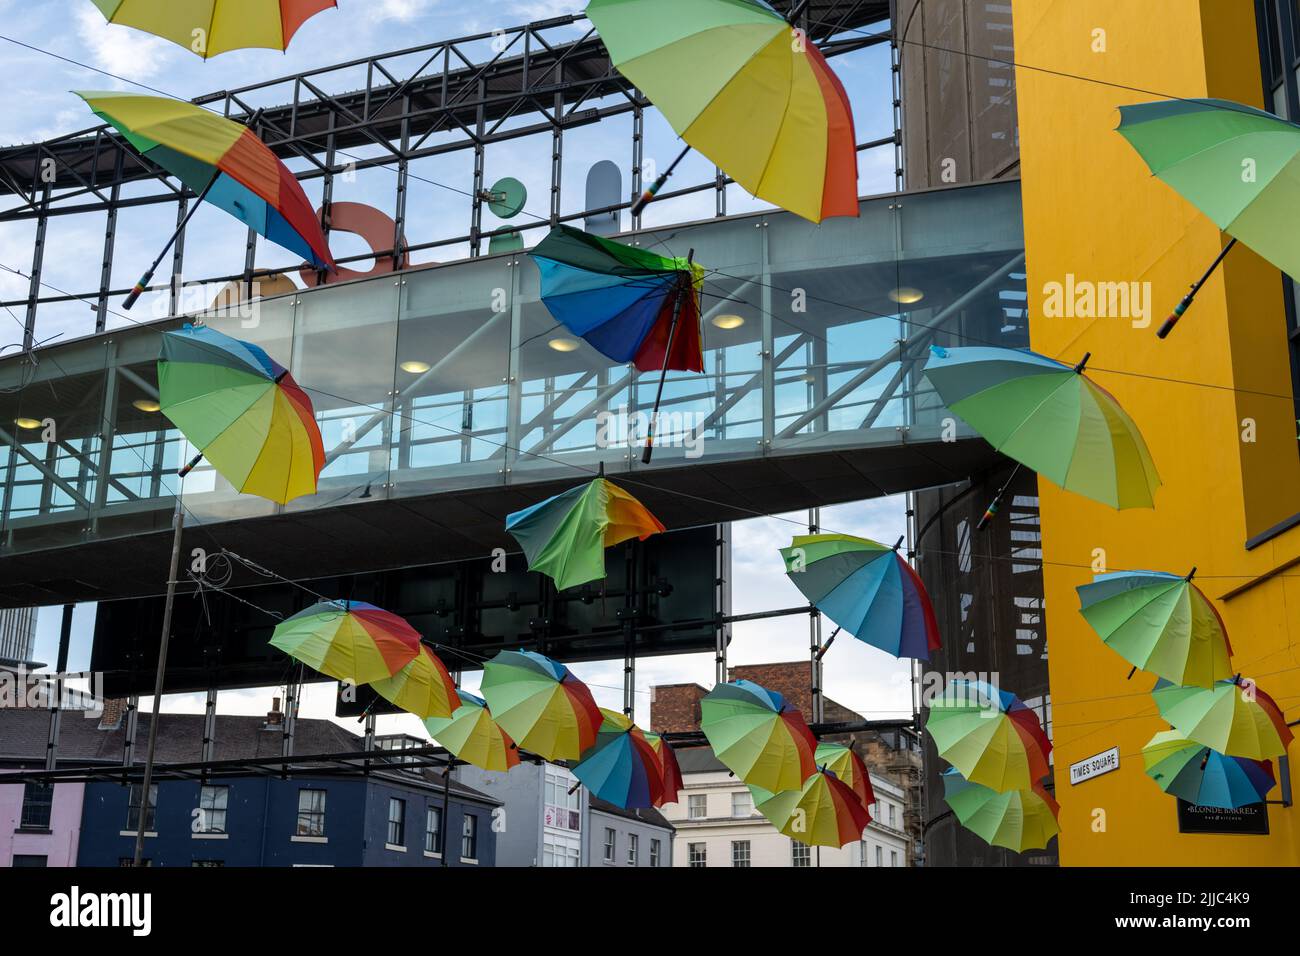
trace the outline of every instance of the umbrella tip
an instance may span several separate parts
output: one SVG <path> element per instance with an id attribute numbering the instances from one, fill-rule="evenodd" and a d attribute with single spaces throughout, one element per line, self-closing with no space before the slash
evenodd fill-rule
<path id="1" fill-rule="evenodd" d="M 1086 352 L 1080 362 L 1075 366 L 1074 371 L 1077 373 L 1081 373 L 1084 371 L 1091 356 L 1091 352 Z"/>

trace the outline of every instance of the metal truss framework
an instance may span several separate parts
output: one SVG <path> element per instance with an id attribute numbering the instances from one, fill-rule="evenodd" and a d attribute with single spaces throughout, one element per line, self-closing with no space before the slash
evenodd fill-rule
<path id="1" fill-rule="evenodd" d="M 280 158 L 305 161 L 300 180 L 323 180 L 323 218 L 327 234 L 336 177 L 384 165 L 395 170 L 395 231 L 392 247 L 373 256 L 398 260 L 404 253 L 467 243 L 475 257 L 484 249 L 484 239 L 630 208 L 643 188 L 645 110 L 652 105 L 614 69 L 600 39 L 590 25 L 578 40 L 570 39 L 573 27 L 587 20 L 579 13 L 517 27 L 409 48 L 199 97 L 194 102 L 234 119 L 247 120 L 257 112 L 253 104 L 289 86 L 293 102 L 262 109 L 254 129 Z M 36 315 L 40 304 L 76 301 L 94 303 L 96 332 L 106 329 L 110 299 L 130 291 L 111 287 L 118 213 L 125 208 L 175 203 L 180 226 L 195 195 L 135 151 L 110 127 L 103 126 L 32 145 L 0 149 L 0 195 L 18 198 L 18 205 L 0 214 L 0 222 L 36 221 L 27 298 L 0 302 L 0 307 L 26 307 L 24 350 L 34 348 Z M 632 117 L 631 190 L 626 203 L 561 214 L 564 132 L 629 113 Z M 552 136 L 549 218 L 483 233 L 485 149 L 489 145 L 546 133 Z M 472 201 L 467 232 L 451 238 L 410 243 L 406 209 L 412 162 L 464 150 L 474 151 L 473 182 L 463 191 Z M 41 280 L 50 217 L 106 212 L 99 282 L 93 290 L 46 290 Z M 830 57 L 888 41 L 888 31 L 871 32 L 861 29 L 889 18 L 891 0 L 773 0 L 777 10 L 795 12 L 805 33 Z M 726 215 L 726 187 L 732 182 L 719 169 L 712 180 L 659 194 L 662 200 L 705 191 L 715 191 L 718 215 Z M 283 270 L 256 270 L 257 234 L 249 230 L 243 273 L 193 280 L 197 282 L 251 281 Z M 365 87 L 339 96 L 325 90 L 364 70 Z M 173 249 L 171 277 L 183 275 L 184 232 Z M 157 288 L 170 288 L 171 315 L 179 312 L 181 281 L 173 279 Z M 897 127 L 894 135 L 859 145 L 859 149 L 901 145 Z M 123 196 L 124 185 L 156 186 L 140 195 Z M 371 259 L 370 253 L 339 259 L 341 264 Z M 379 154 L 353 158 L 347 151 L 362 148 Z M 493 54 L 485 61 L 478 60 L 486 46 Z"/>

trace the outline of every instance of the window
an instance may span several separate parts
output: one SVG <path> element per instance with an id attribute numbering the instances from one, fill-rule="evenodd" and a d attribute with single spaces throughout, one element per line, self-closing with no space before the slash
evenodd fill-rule
<path id="1" fill-rule="evenodd" d="M 694 794 L 688 796 L 688 815 L 689 819 L 702 819 L 707 818 L 707 795 L 703 794 Z"/>
<path id="2" fill-rule="evenodd" d="M 603 856 L 604 862 L 612 863 L 615 859 L 616 839 L 616 834 L 614 828 L 605 828 L 604 835 L 604 845 Z"/>
<path id="3" fill-rule="evenodd" d="M 549 836 L 544 839 L 542 865 L 546 867 L 555 867 L 576 868 L 580 866 L 580 839 L 566 839 L 563 835 Z"/>
<path id="4" fill-rule="evenodd" d="M 202 859 L 197 859 L 192 861 L 192 868 L 224 867 L 224 860 Z"/>
<path id="5" fill-rule="evenodd" d="M 134 867 L 134 861 L 133 857 L 121 857 L 118 864 L 120 868 L 129 868 Z M 145 867 L 151 867 L 152 865 L 151 859 L 147 858 L 142 858 L 141 865 Z"/>
<path id="6" fill-rule="evenodd" d="M 389 846 L 405 846 L 405 800 L 397 798 L 390 798 L 388 806 L 387 834 L 386 841 Z"/>
<path id="7" fill-rule="evenodd" d="M 296 836 L 313 837 L 325 837 L 326 791 L 318 789 L 300 789 L 296 832 Z"/>
<path id="8" fill-rule="evenodd" d="M 561 767 L 547 767 L 544 785 L 544 821 L 546 826 L 576 832 L 581 831 L 581 793 L 572 788 L 577 779 Z"/>
<path id="9" fill-rule="evenodd" d="M 750 851 L 750 841 L 733 841 L 731 845 L 732 851 L 732 864 L 733 868 L 748 868 L 751 866 Z"/>
<path id="10" fill-rule="evenodd" d="M 50 829 L 53 793 L 53 785 L 45 785 L 26 783 L 24 787 L 20 826 L 23 829 L 46 830 Z"/>
<path id="11" fill-rule="evenodd" d="M 896 805 L 891 803 L 888 807 L 889 826 L 892 828 L 896 828 Z"/>
<path id="12" fill-rule="evenodd" d="M 703 843 L 690 843 L 688 846 L 688 866 L 692 868 L 703 868 L 707 866 L 707 845 Z"/>
<path id="13" fill-rule="evenodd" d="M 139 832 L 141 816 L 141 803 L 142 789 L 141 785 L 135 784 L 130 786 L 129 791 L 128 819 L 126 829 L 132 832 Z M 149 799 L 144 818 L 144 828 L 146 832 L 155 832 L 156 824 L 156 811 L 158 792 L 156 784 L 151 784 L 149 791 Z"/>
<path id="14" fill-rule="evenodd" d="M 462 846 L 461 855 L 464 860 L 477 860 L 477 826 L 478 816 L 467 813 L 463 816 L 462 837 Z"/>
<path id="15" fill-rule="evenodd" d="M 442 807 L 428 806 L 426 815 L 425 852 L 430 853 L 441 853 L 443 848 Z"/>
<path id="16" fill-rule="evenodd" d="M 792 866 L 801 868 L 804 867 L 811 867 L 811 850 L 810 846 L 797 840 L 792 840 Z"/>
<path id="17" fill-rule="evenodd" d="M 890 863 L 891 867 L 898 867 L 898 854 L 896 850 L 891 850 L 890 857 L 891 862 Z"/>
<path id="18" fill-rule="evenodd" d="M 628 865 L 633 866 L 637 866 L 638 862 L 639 838 L 639 834 L 631 833 L 628 838 Z"/>
<path id="19" fill-rule="evenodd" d="M 12 858 L 12 867 L 17 868 L 45 868 L 48 864 L 48 857 L 45 855 L 33 855 L 15 854 Z"/>
<path id="20" fill-rule="evenodd" d="M 661 851 L 661 841 L 653 838 L 650 842 L 650 853 L 649 864 L 651 868 L 660 867 Z"/>
<path id="21" fill-rule="evenodd" d="M 734 792 L 731 795 L 731 814 L 733 818 L 746 818 L 752 816 L 753 810 L 753 801 L 752 794 L 747 790 Z"/>
<path id="22" fill-rule="evenodd" d="M 875 864 L 878 868 L 883 866 L 883 850 L 880 845 L 876 845 L 875 850 Z"/>
<path id="23" fill-rule="evenodd" d="M 203 786 L 200 793 L 199 814 L 199 823 L 200 829 L 195 832 L 222 834 L 226 833 L 226 821 L 229 790 L 229 786 Z"/>

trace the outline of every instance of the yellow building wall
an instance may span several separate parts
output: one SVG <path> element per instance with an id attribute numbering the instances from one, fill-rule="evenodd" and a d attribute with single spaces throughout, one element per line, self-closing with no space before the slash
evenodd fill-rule
<path id="1" fill-rule="evenodd" d="M 1144 775 L 1141 748 L 1164 725 L 1149 695 L 1155 677 L 1137 672 L 1093 634 L 1079 613 L 1075 587 L 1090 581 L 1094 561 L 1111 570 L 1146 568 L 1177 572 L 1198 568 L 1196 583 L 1216 601 L 1230 631 L 1237 668 L 1275 698 L 1291 720 L 1300 717 L 1300 566 L 1284 568 L 1300 554 L 1300 528 L 1247 551 L 1246 539 L 1300 511 L 1300 468 L 1279 272 L 1239 244 L 1167 341 L 1157 340 L 1155 329 L 1222 248 L 1225 237 L 1199 212 L 1156 178 L 1115 129 L 1122 104 L 1174 97 L 1220 96 L 1260 107 L 1262 94 L 1253 4 L 1242 0 L 1012 0 L 1032 348 L 1072 364 L 1091 351 L 1091 377 L 1114 394 L 1143 430 L 1164 483 L 1153 510 L 1116 511 L 1062 491 L 1044 479 L 1039 481 L 1062 865 L 1300 865 L 1300 808 L 1269 807 L 1270 837 L 1179 834 L 1175 804 Z M 1137 329 L 1129 318 L 1045 317 L 1044 287 L 1071 274 L 1080 282 L 1151 282 L 1151 325 Z M 1122 753 L 1120 770 L 1072 787 L 1067 766 L 1117 745 Z M 1256 420 L 1256 442 L 1241 441 L 1245 418 Z M 1093 83 L 1047 71 L 1093 77 L 1134 89 Z"/>

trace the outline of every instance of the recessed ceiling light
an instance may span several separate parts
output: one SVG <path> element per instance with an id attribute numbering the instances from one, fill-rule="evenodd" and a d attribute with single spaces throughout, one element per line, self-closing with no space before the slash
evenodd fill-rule
<path id="1" fill-rule="evenodd" d="M 734 314 L 724 314 L 716 316 L 711 319 L 711 324 L 720 329 L 727 330 L 732 330 L 740 327 L 745 324 L 745 320 L 742 316 Z"/>
<path id="2" fill-rule="evenodd" d="M 132 403 L 135 408 L 143 412 L 154 413 L 160 411 L 160 403 L 154 400 L 148 399 L 137 399 Z"/>
<path id="3" fill-rule="evenodd" d="M 560 337 L 549 340 L 547 344 L 552 349 L 559 352 L 566 353 L 574 351 L 578 348 L 578 343 L 572 339 Z"/>
<path id="4" fill-rule="evenodd" d="M 420 374 L 429 371 L 431 367 L 429 363 L 417 360 L 411 360 L 400 363 L 400 368 L 404 371 L 411 374 Z"/>
<path id="5" fill-rule="evenodd" d="M 910 287 L 900 287 L 893 290 L 889 293 L 889 298 L 895 302 L 902 304 L 914 304 L 920 301 L 924 298 L 924 294 L 921 290 Z"/>
<path id="6" fill-rule="evenodd" d="M 22 428 L 32 430 L 37 429 L 41 427 L 41 420 L 25 417 L 15 418 L 15 424 Z"/>

